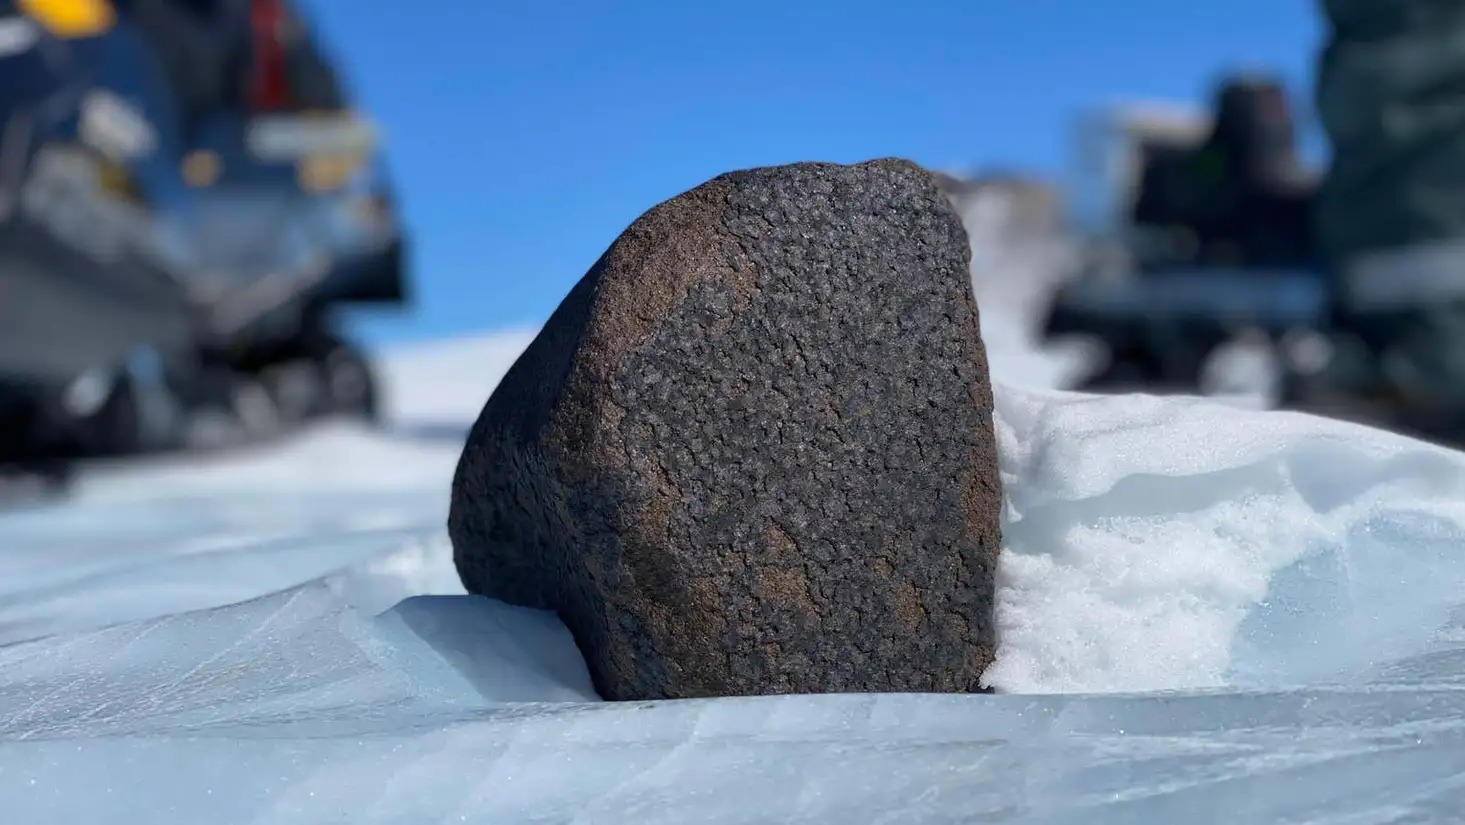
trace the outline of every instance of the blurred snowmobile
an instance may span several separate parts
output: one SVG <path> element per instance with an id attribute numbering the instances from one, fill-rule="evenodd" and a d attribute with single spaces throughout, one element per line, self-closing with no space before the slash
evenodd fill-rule
<path id="1" fill-rule="evenodd" d="M 1318 176 L 1299 161 L 1297 125 L 1282 83 L 1265 76 L 1234 75 L 1220 83 L 1210 112 L 1123 109 L 1103 112 L 1081 125 L 1079 182 L 1074 189 L 1076 228 L 1087 243 L 1084 267 L 1052 299 L 1043 330 L 1045 338 L 1075 335 L 1101 338 L 1110 353 L 1107 366 L 1091 378 L 1085 388 L 1173 389 L 1192 392 L 1207 383 L 1207 369 L 1219 351 L 1233 342 L 1253 340 L 1265 348 L 1298 352 L 1327 318 L 1327 290 L 1312 242 L 1310 211 Z"/>
<path id="2" fill-rule="evenodd" d="M 1374 424 L 1449 445 L 1465 445 L 1465 88 L 1465 0 L 1316 0 L 1328 27 L 1318 62 L 1315 109 L 1333 153 L 1322 175 L 1301 169 L 1295 149 L 1295 129 L 1275 81 L 1225 83 L 1213 117 L 1197 119 L 1184 136 L 1143 128 L 1108 128 L 1109 150 L 1098 152 L 1089 177 L 1115 208 L 1097 213 L 1116 219 L 1095 222 L 1096 246 L 1118 264 L 1099 266 L 1056 297 L 1046 326 L 1049 334 L 1081 333 L 1105 338 L 1116 357 L 1089 387 L 1206 389 L 1205 368 L 1224 343 L 1249 334 L 1267 355 L 1273 405 Z"/>
<path id="3" fill-rule="evenodd" d="M 0 461 L 122 454 L 227 443 L 280 432 L 319 416 L 344 413 L 372 418 L 377 410 L 370 362 L 336 331 L 332 308 L 349 303 L 406 303 L 403 238 L 371 124 L 350 108 L 338 80 L 296 13 L 281 0 L 0 0 Z"/>

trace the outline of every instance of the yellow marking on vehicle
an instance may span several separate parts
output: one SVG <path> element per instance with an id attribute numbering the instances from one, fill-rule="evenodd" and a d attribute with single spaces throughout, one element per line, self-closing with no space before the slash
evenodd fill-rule
<path id="1" fill-rule="evenodd" d="M 352 178 L 365 164 L 365 157 L 359 152 L 338 152 L 313 154 L 301 160 L 297 167 L 297 176 L 302 187 L 308 191 L 318 193 L 336 190 L 347 186 Z"/>
<path id="2" fill-rule="evenodd" d="M 21 11 L 39 23 L 55 36 L 66 39 L 83 38 L 97 36 L 111 29 L 116 23 L 115 12 L 109 0 L 19 0 L 18 4 Z"/>

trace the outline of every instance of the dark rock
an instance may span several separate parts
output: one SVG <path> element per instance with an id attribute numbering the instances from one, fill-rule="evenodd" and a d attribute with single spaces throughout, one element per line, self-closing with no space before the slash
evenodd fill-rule
<path id="1" fill-rule="evenodd" d="M 728 173 L 655 207 L 629 227 L 570 293 L 493 393 L 469 437 L 454 483 L 449 526 L 460 576 L 470 592 L 559 613 L 579 644 L 601 695 L 612 700 L 807 692 L 974 691 L 995 650 L 992 617 L 1000 502 L 987 363 L 967 269 L 970 253 L 964 229 L 930 174 L 903 160 L 880 160 L 851 166 L 809 163 Z"/>

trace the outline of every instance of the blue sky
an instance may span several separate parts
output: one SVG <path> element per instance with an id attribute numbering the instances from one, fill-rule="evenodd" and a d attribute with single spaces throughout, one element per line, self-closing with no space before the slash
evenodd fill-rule
<path id="1" fill-rule="evenodd" d="M 950 171 L 1001 166 L 1054 174 L 1065 162 L 1072 118 L 1082 109 L 1123 96 L 1202 100 L 1221 70 L 1258 64 L 1279 71 L 1306 96 L 1321 23 L 1314 0 L 883 0 L 740 0 L 425 0 L 302 0 L 368 111 L 383 125 L 415 245 L 416 305 L 402 316 L 374 319 L 361 329 L 380 342 L 540 323 L 609 243 L 645 209 L 728 169 L 803 160 L 855 161 L 891 154 Z"/>

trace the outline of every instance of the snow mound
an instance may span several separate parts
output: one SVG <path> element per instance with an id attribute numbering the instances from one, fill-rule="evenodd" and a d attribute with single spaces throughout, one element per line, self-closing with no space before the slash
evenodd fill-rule
<path id="1" fill-rule="evenodd" d="M 151 485 L 152 500 L 133 487 L 124 485 L 115 500 L 96 492 L 65 506 L 8 514 L 0 522 L 0 634 L 1 644 L 236 603 L 329 577 L 362 609 L 380 610 L 414 594 L 462 592 L 442 530 L 447 506 L 441 489 L 389 493 L 316 491 L 313 495 L 286 488 L 269 493 L 243 488 L 212 495 L 197 489 L 188 494 Z"/>
<path id="2" fill-rule="evenodd" d="M 587 701 L 596 695 L 568 632 L 550 615 L 469 596 L 410 598 L 376 618 L 353 607 L 321 581 L 240 604 L 119 625 L 68 638 L 39 640 L 0 649 L 0 742 L 170 734 L 248 735 L 275 727 L 320 735 L 378 730 L 384 718 L 395 731 L 411 717 L 523 701 Z M 78 679 L 76 661 L 88 664 Z"/>
<path id="3" fill-rule="evenodd" d="M 997 392 L 999 448 L 1006 499 L 998 615 L 1001 638 L 998 661 L 985 678 L 998 689 L 1013 692 L 1128 691 L 1189 688 L 1262 687 L 1354 678 L 1383 663 L 1422 650 L 1465 602 L 1465 455 L 1364 427 L 1293 413 L 1236 409 L 1198 399 L 1091 395 L 1003 387 Z"/>

